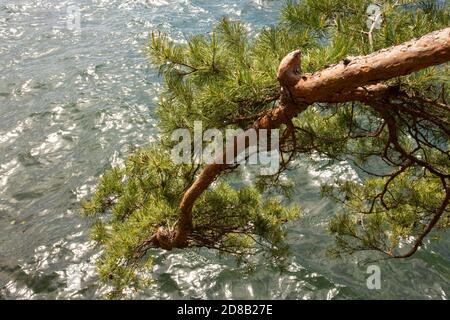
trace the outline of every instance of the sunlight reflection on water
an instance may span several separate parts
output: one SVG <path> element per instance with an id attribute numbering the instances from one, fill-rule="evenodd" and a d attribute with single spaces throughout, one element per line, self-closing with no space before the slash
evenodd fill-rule
<path id="1" fill-rule="evenodd" d="M 160 80 L 145 58 L 144 49 L 152 29 L 169 32 L 171 39 L 182 42 L 187 35 L 206 32 L 224 15 L 243 20 L 253 35 L 260 26 L 276 23 L 281 1 L 157 0 L 83 0 L 77 2 L 82 16 L 80 33 L 67 30 L 67 8 L 71 1 L 40 0 L 0 1 L 0 230 L 0 298 L 101 298 L 108 288 L 99 285 L 94 265 L 100 251 L 88 237 L 90 221 L 78 215 L 79 201 L 92 192 L 96 178 L 109 166 L 120 164 L 131 144 L 142 145 L 157 139 L 154 105 L 161 89 Z M 137 296 L 144 298 L 195 298 L 300 299 L 365 298 L 418 297 L 445 298 L 449 288 L 449 246 L 444 243 L 435 245 L 410 262 L 399 262 L 382 266 L 386 271 L 386 289 L 376 293 L 368 291 L 365 285 L 365 271 L 352 260 L 346 262 L 330 261 L 324 254 L 332 239 L 323 231 L 328 217 L 336 212 L 337 206 L 319 197 L 319 184 L 335 175 L 357 180 L 355 172 L 345 162 L 331 167 L 320 164 L 320 158 L 315 166 L 304 163 L 293 175 L 296 185 L 296 200 L 305 208 L 306 216 L 300 221 L 289 225 L 289 240 L 294 254 L 286 272 L 280 273 L 260 259 L 256 272 L 248 273 L 228 259 L 220 259 L 208 250 L 168 253 L 156 252 L 158 262 L 154 271 L 156 283 Z"/>

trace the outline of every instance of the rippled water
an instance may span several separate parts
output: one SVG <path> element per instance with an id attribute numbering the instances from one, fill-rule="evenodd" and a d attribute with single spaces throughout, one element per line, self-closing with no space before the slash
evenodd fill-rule
<path id="1" fill-rule="evenodd" d="M 89 222 L 77 214 L 79 200 L 91 192 L 97 177 L 112 164 L 119 163 L 131 144 L 141 145 L 155 139 L 154 103 L 160 87 L 160 80 L 145 59 L 144 49 L 151 30 L 164 30 L 174 39 L 182 41 L 186 35 L 210 31 L 215 21 L 226 15 L 243 20 L 254 33 L 260 26 L 276 23 L 280 1 L 194 0 L 88 0 L 76 2 L 49 0 L 0 1 L 0 10 L 0 298 L 101 298 L 105 288 L 99 285 L 95 272 L 95 260 L 99 250 L 88 239 Z M 327 200 L 320 199 L 318 185 L 333 173 L 346 174 L 355 179 L 355 173 L 345 162 L 331 167 L 301 165 L 294 176 L 297 181 L 297 200 L 307 209 L 307 215 L 300 221 L 290 225 L 289 241 L 293 252 L 292 262 L 287 271 L 282 273 L 261 262 L 255 273 L 247 273 L 226 259 L 219 259 L 208 250 L 159 253 L 159 263 L 155 270 L 156 285 L 139 294 L 139 298 L 275 298 L 279 299 L 342 298 L 423 298 L 446 299 L 450 291 L 450 248 L 448 240 L 428 245 L 410 260 L 380 263 L 383 289 L 372 291 L 366 288 L 366 267 L 358 266 L 355 261 L 332 261 L 324 253 L 333 240 L 325 232 L 327 218 L 336 213 L 336 206 Z M 67 29 L 67 8 L 74 3 L 81 9 L 81 31 Z"/>

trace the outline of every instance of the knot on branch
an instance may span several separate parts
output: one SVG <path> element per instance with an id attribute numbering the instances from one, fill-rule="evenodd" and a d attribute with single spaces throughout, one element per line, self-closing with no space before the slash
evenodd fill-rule
<path id="1" fill-rule="evenodd" d="M 290 90 L 300 81 L 301 77 L 301 50 L 297 50 L 290 53 L 283 58 L 279 66 L 277 73 L 277 78 L 281 86 L 280 105 L 286 107 L 290 106 L 293 110 L 297 108 L 297 103 L 295 102 Z"/>
<path id="2" fill-rule="evenodd" d="M 301 67 L 301 50 L 297 50 L 290 53 L 283 58 L 279 66 L 277 73 L 277 78 L 280 83 L 282 87 L 291 87 L 295 86 L 300 79 Z"/>

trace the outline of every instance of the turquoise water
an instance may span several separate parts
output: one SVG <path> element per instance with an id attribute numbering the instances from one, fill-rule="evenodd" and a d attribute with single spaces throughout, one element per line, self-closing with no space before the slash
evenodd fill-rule
<path id="1" fill-rule="evenodd" d="M 97 177 L 107 168 L 123 160 L 130 145 L 142 145 L 157 138 L 154 117 L 154 108 L 160 85 L 156 72 L 148 66 L 144 51 L 151 30 L 165 30 L 175 41 L 183 41 L 187 35 L 210 31 L 215 22 L 225 15 L 244 21 L 253 35 L 262 26 L 276 23 L 281 1 L 159 0 L 89 0 L 76 2 L 49 0 L 1 1 L 0 9 L 0 298 L 45 298 L 100 298 L 107 289 L 98 283 L 95 271 L 95 260 L 100 250 L 87 238 L 91 221 L 81 218 L 77 212 L 79 200 L 91 194 Z M 446 299 L 450 291 L 450 247 L 447 234 L 444 241 L 425 245 L 412 259 L 401 261 L 380 262 L 382 286 L 380 290 L 369 290 L 366 285 L 366 266 L 359 266 L 356 260 L 341 261 L 328 259 L 324 253 L 333 240 L 325 231 L 327 219 L 339 209 L 332 202 L 320 198 L 319 185 L 334 173 L 357 179 L 356 173 L 346 162 L 327 167 L 325 160 L 314 166 L 300 163 L 298 170 L 292 174 L 297 183 L 295 200 L 304 206 L 307 215 L 301 220 L 289 225 L 289 240 L 293 255 L 288 270 L 282 273 L 260 261 L 255 272 L 247 273 L 226 259 L 220 259 L 209 250 L 157 252 L 159 262 L 153 273 L 157 280 L 153 286 L 135 295 L 140 298 L 223 298 L 274 299 L 417 298 Z M 80 9 L 80 30 L 68 30 L 67 8 L 75 3 Z"/>

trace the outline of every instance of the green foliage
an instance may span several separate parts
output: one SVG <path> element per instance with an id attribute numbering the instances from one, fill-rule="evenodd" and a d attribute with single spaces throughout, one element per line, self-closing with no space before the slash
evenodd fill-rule
<path id="1" fill-rule="evenodd" d="M 228 124 L 234 124 L 236 118 L 249 116 L 271 107 L 279 96 L 277 80 L 274 76 L 279 62 L 285 54 L 299 47 L 308 48 L 317 44 L 305 33 L 288 34 L 283 27 L 266 28 L 256 39 L 250 39 L 248 32 L 241 23 L 223 19 L 211 34 L 195 36 L 188 39 L 187 44 L 172 44 L 165 35 L 153 34 L 149 54 L 151 61 L 160 66 L 160 72 L 164 75 L 166 87 L 159 104 L 158 113 L 161 127 L 164 133 L 170 133 L 177 128 L 192 128 L 193 122 L 201 120 L 207 127 L 223 128 Z M 246 127 L 244 122 L 240 127 Z"/>
<path id="2" fill-rule="evenodd" d="M 148 147 L 134 151 L 127 160 L 123 168 L 113 168 L 105 173 L 98 181 L 97 189 L 90 200 L 82 203 L 83 211 L 85 215 L 96 218 L 91 235 L 92 239 L 102 245 L 103 252 L 98 262 L 99 275 L 103 281 L 112 285 L 114 289 L 113 294 L 120 293 L 125 287 L 130 286 L 138 287 L 149 279 L 141 279 L 138 275 L 151 267 L 152 257 L 143 258 L 148 248 L 147 244 L 155 229 L 162 224 L 172 224 L 176 221 L 178 202 L 193 169 L 188 166 L 174 166 L 170 160 L 170 155 L 159 146 L 153 145 Z"/>
<path id="3" fill-rule="evenodd" d="M 177 222 L 180 198 L 193 179 L 196 165 L 174 165 L 170 159 L 170 154 L 160 145 L 152 145 L 131 153 L 123 168 L 114 168 L 108 171 L 99 179 L 97 190 L 91 199 L 82 203 L 84 215 L 96 218 L 90 237 L 102 246 L 103 252 L 98 261 L 98 268 L 101 279 L 113 287 L 112 297 L 116 297 L 129 287 L 137 289 L 150 282 L 153 263 L 151 252 L 152 245 L 151 238 L 162 225 L 171 230 Z M 194 221 L 193 230 L 189 238 L 188 247 L 206 247 L 218 250 L 218 252 L 232 254 L 239 262 L 250 262 L 249 255 L 261 251 L 280 265 L 288 253 L 287 247 L 283 240 L 286 234 L 283 226 L 285 222 L 297 218 L 300 212 L 298 207 L 285 208 L 276 198 L 263 198 L 262 194 L 252 187 L 246 187 L 236 191 L 223 181 L 216 186 L 205 192 L 197 202 L 193 210 Z"/>
<path id="4" fill-rule="evenodd" d="M 337 235 L 338 248 L 330 251 L 335 254 L 354 253 L 361 250 L 374 250 L 394 256 L 398 247 L 406 242 L 419 236 L 426 227 L 427 223 L 440 208 L 445 194 L 441 181 L 435 177 L 420 177 L 414 168 L 410 168 L 399 174 L 394 180 L 390 177 L 367 179 L 362 185 L 354 182 L 347 182 L 337 181 L 337 187 L 323 186 L 323 192 L 329 196 L 334 197 L 345 204 L 344 211 L 332 219 L 330 223 L 330 231 Z"/>
<path id="5" fill-rule="evenodd" d="M 150 60 L 158 69 L 165 83 L 157 109 L 161 134 L 161 143 L 133 151 L 123 167 L 110 169 L 99 180 L 96 191 L 83 205 L 83 213 L 95 220 L 91 237 L 100 244 L 103 252 L 98 262 L 101 279 L 114 287 L 113 295 L 131 287 L 138 288 L 151 280 L 152 253 L 151 238 L 160 226 L 172 230 L 177 222 L 181 197 L 201 169 L 198 165 L 175 165 L 170 161 L 171 133 L 178 128 L 193 129 L 194 121 L 202 121 L 204 130 L 211 128 L 247 128 L 254 120 L 252 116 L 273 106 L 280 96 L 276 73 L 280 61 L 290 50 L 302 50 L 302 72 L 312 72 L 351 56 L 364 55 L 376 50 L 403 42 L 449 25 L 448 2 L 430 1 L 379 1 L 382 20 L 380 28 L 368 28 L 367 8 L 372 0 L 305 0 L 288 2 L 282 11 L 280 24 L 264 28 L 253 38 L 242 23 L 224 18 L 210 33 L 190 37 L 183 43 L 175 43 L 166 35 L 154 32 L 147 52 Z M 450 112 L 448 108 L 448 65 L 426 69 L 387 83 L 398 87 L 399 95 L 388 103 L 396 108 L 381 111 L 360 103 L 312 105 L 293 121 L 294 134 L 281 144 L 283 158 L 282 169 L 276 175 L 257 179 L 255 186 L 233 190 L 222 176 L 194 203 L 192 232 L 188 240 L 188 247 L 206 247 L 235 256 L 238 261 L 248 262 L 253 253 L 260 252 L 281 263 L 288 254 L 283 224 L 298 217 L 299 208 L 288 208 L 277 198 L 267 197 L 292 187 L 280 175 L 300 155 L 322 155 L 333 161 L 347 160 L 359 171 L 362 182 L 336 180 L 333 184 L 323 186 L 323 193 L 342 203 L 342 212 L 330 220 L 330 232 L 336 236 L 336 247 L 330 251 L 338 256 L 363 250 L 371 250 L 395 256 L 406 243 L 421 242 L 423 233 L 438 214 L 440 218 L 432 227 L 446 229 L 450 223 L 446 186 L 450 186 Z"/>

